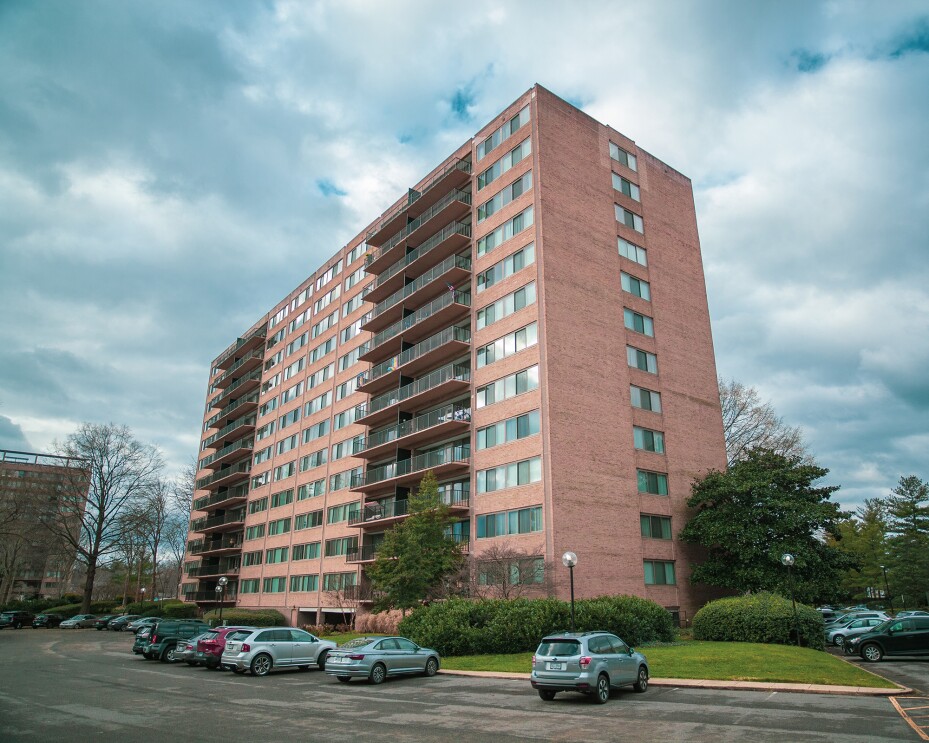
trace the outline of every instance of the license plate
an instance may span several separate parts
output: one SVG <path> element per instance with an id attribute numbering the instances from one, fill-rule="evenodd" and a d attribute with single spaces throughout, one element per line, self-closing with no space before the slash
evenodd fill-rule
<path id="1" fill-rule="evenodd" d="M 331 659 L 331 662 L 338 664 L 343 664 L 347 662 L 347 658 L 343 657 L 335 657 Z"/>
<path id="2" fill-rule="evenodd" d="M 234 643 L 227 643 L 226 646 L 226 650 L 231 651 L 229 652 L 234 652 L 238 650 L 238 645 Z"/>
<path id="3" fill-rule="evenodd" d="M 561 662 L 548 662 L 547 665 L 547 670 L 557 671 L 561 671 L 565 670 L 566 664 Z"/>

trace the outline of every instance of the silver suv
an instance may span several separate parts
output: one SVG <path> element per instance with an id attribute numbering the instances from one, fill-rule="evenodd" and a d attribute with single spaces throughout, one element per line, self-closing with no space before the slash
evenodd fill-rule
<path id="1" fill-rule="evenodd" d="M 566 632 L 548 636 L 542 640 L 532 659 L 531 685 L 544 701 L 552 701 L 559 691 L 573 691 L 592 695 L 594 701 L 601 704 L 607 703 L 612 688 L 629 685 L 637 692 L 645 692 L 648 686 L 649 670 L 645 656 L 630 647 L 615 635 L 600 631 L 577 633 Z"/>
<path id="2" fill-rule="evenodd" d="M 224 649 L 221 658 L 221 666 L 240 674 L 249 669 L 254 676 L 266 676 L 273 667 L 288 667 L 296 666 L 303 670 L 308 670 L 312 665 L 324 670 L 329 651 L 337 647 L 336 643 L 318 638 L 302 630 L 290 628 L 261 628 L 235 631 L 227 635 Z"/>

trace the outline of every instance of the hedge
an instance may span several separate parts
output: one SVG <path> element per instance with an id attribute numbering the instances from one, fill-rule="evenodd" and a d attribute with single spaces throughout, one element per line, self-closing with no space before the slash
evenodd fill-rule
<path id="1" fill-rule="evenodd" d="M 693 622 L 694 640 L 749 642 L 787 645 L 796 643 L 793 607 L 791 600 L 769 592 L 722 599 L 708 603 L 695 614 Z M 823 650 L 825 645 L 824 624 L 821 613 L 812 608 L 798 603 L 796 607 L 796 626 L 799 631 L 801 644 L 814 649 Z"/>
<path id="2" fill-rule="evenodd" d="M 59 614 L 67 618 L 82 613 L 82 603 L 74 603 L 72 604 L 59 605 L 43 610 L 44 613 L 50 613 Z M 91 602 L 89 613 L 99 615 L 116 613 L 116 604 L 111 601 L 103 602 Z"/>
<path id="3" fill-rule="evenodd" d="M 556 599 L 520 599 L 515 600 L 493 599 L 452 599 L 417 608 L 400 622 L 398 631 L 421 645 L 436 649 L 441 655 L 504 654 L 534 650 L 543 636 L 568 629 L 570 625 L 570 604 Z M 575 603 L 576 627 L 578 631 L 599 630 L 615 633 L 631 645 L 674 639 L 673 621 L 669 612 L 655 602 L 631 596 L 605 596 L 600 598 L 580 600 Z"/>
<path id="4" fill-rule="evenodd" d="M 288 626 L 289 622 L 284 616 L 274 609 L 253 610 L 238 608 L 223 609 L 222 618 L 224 624 L 229 625 L 256 626 L 260 627 L 269 626 Z M 219 622 L 219 610 L 212 610 L 204 614 L 203 620 L 214 626 Z"/>

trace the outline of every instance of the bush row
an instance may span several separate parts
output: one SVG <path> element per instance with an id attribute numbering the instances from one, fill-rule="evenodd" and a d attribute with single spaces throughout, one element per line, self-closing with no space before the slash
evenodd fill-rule
<path id="1" fill-rule="evenodd" d="M 223 623 L 227 625 L 260 626 L 289 626 L 289 623 L 282 614 L 273 609 L 253 610 L 238 608 L 223 609 L 222 616 Z M 219 622 L 219 612 L 215 609 L 204 614 L 203 619 L 212 625 Z"/>
<path id="2" fill-rule="evenodd" d="M 700 640 L 792 644 L 796 643 L 793 607 L 791 600 L 772 593 L 764 592 L 742 596 L 722 599 L 708 603 L 695 614 L 693 622 L 694 640 Z M 796 607 L 796 626 L 800 636 L 801 644 L 814 649 L 823 650 L 825 644 L 823 619 L 821 613 L 812 608 L 798 603 Z"/>
<path id="3" fill-rule="evenodd" d="M 534 650 L 543 636 L 570 628 L 570 603 L 550 598 L 546 599 L 485 600 L 453 599 L 417 608 L 399 623 L 399 632 L 421 645 L 434 648 L 443 656 L 516 653 Z M 653 601 L 631 596 L 607 596 L 575 602 L 577 631 L 601 630 L 615 633 L 631 645 L 674 639 L 673 621 L 668 611 Z"/>

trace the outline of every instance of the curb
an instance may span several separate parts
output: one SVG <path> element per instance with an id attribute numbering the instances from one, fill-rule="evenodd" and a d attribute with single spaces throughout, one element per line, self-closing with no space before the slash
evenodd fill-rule
<path id="1" fill-rule="evenodd" d="M 859 696 L 896 696 L 911 693 L 911 688 L 899 686 L 893 689 L 813 684 L 691 679 L 672 679 L 650 678 L 650 686 L 688 688 L 697 688 L 715 690 L 770 691 L 815 694 Z M 529 681 L 530 674 L 524 673 L 453 670 L 441 669 L 440 674 Z"/>

